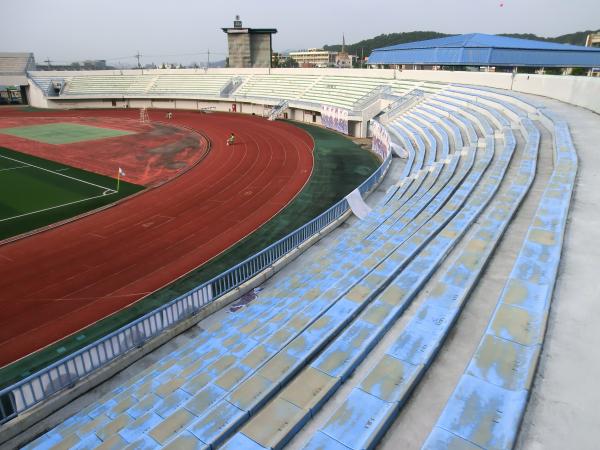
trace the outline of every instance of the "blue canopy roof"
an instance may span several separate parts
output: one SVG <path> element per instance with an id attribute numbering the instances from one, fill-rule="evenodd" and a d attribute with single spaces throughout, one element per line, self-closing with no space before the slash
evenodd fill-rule
<path id="1" fill-rule="evenodd" d="M 369 64 L 410 64 L 427 65 L 506 66 L 563 67 L 600 67 L 600 49 L 596 48 L 514 38 L 475 33 L 402 44 L 376 49 L 369 56 Z"/>

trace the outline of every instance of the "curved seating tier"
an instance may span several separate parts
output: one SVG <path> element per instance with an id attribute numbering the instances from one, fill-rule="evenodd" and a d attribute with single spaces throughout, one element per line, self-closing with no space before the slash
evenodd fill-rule
<path id="1" fill-rule="evenodd" d="M 124 96 L 169 96 L 173 97 L 191 95 L 219 96 L 222 90 L 233 77 L 233 75 L 209 74 L 181 74 L 117 75 L 108 74 L 106 75 L 91 75 L 73 76 L 66 78 L 66 83 L 62 93 L 63 96 L 76 96 L 83 97 L 90 96 L 94 97 L 115 95 Z M 35 81 L 40 77 L 34 77 Z"/>
<path id="2" fill-rule="evenodd" d="M 103 96 L 159 97 L 170 96 L 175 98 L 188 96 L 213 98 L 219 96 L 221 92 L 234 77 L 240 78 L 242 82 L 232 95 L 237 98 L 275 99 L 292 100 L 312 103 L 317 105 L 324 104 L 353 109 L 357 102 L 382 87 L 387 87 L 396 95 L 403 95 L 417 88 L 424 92 L 433 93 L 441 91 L 445 84 L 407 80 L 397 80 L 373 77 L 354 77 L 330 75 L 262 74 L 228 74 L 205 72 L 159 73 L 151 71 L 147 73 L 132 74 L 128 73 L 75 74 L 63 77 L 66 83 L 61 95 L 65 97 L 92 98 Z M 31 77 L 38 85 L 43 86 L 46 76 L 36 72 Z"/>
<path id="3" fill-rule="evenodd" d="M 474 445 L 484 448 L 513 448 L 528 399 L 543 343 L 550 304 L 557 275 L 566 223 L 578 164 L 576 155 L 567 124 L 546 112 L 542 112 L 549 128 L 553 129 L 555 167 L 526 236 L 511 273 L 500 296 L 495 310 L 477 349 L 424 446 L 429 449 Z"/>

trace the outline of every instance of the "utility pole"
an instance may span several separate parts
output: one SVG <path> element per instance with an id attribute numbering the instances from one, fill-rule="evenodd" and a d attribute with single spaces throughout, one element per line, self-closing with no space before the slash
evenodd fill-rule
<path id="1" fill-rule="evenodd" d="M 364 47 L 361 47 L 361 69 L 364 68 Z"/>
<path id="2" fill-rule="evenodd" d="M 49 68 L 50 66 L 51 68 L 51 62 L 52 62 L 48 56 L 47 59 L 43 62 L 46 62 Z"/>
<path id="3" fill-rule="evenodd" d="M 208 48 L 207 53 L 207 69 L 211 68 L 210 67 L 210 51 Z"/>
<path id="4" fill-rule="evenodd" d="M 143 69 L 141 65 L 140 59 L 141 55 L 138 49 L 138 51 L 136 55 L 133 55 L 137 58 L 138 68 L 139 69 L 141 69 L 143 76 Z"/>

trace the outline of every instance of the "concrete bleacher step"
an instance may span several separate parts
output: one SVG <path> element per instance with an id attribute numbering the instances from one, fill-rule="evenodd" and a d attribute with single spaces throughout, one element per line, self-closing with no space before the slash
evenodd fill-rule
<path id="1" fill-rule="evenodd" d="M 513 137 L 512 144 L 508 143 L 507 146 L 509 150 L 506 152 L 509 156 L 505 156 L 504 165 L 504 170 L 510 159 L 510 155 L 512 155 L 512 150 L 509 149 L 514 149 L 514 139 Z M 345 421 L 349 428 L 348 433 L 354 424 L 355 425 L 359 425 L 357 424 L 352 422 L 347 414 L 343 414 L 344 418 Z M 515 208 L 518 203 L 518 201 L 515 205 L 514 198 L 510 198 L 507 203 L 506 201 L 503 207 L 511 207 Z M 497 174 L 496 177 L 491 180 L 495 182 L 497 188 L 498 183 L 499 183 L 502 178 L 502 174 Z M 337 384 L 331 384 L 331 386 L 329 386 L 330 390 L 335 390 L 337 386 Z M 360 404 L 360 408 L 364 408 L 364 404 L 361 400 Z M 531 167 L 530 166 L 526 166 L 527 169 L 531 171 Z M 537 149 L 537 145 L 534 144 L 533 149 Z M 492 215 L 496 214 L 496 218 L 498 215 L 498 213 L 491 213 Z M 505 132 L 510 133 L 510 129 Z M 535 168 L 533 168 L 533 173 L 535 170 Z M 531 155 L 529 155 L 529 156 L 531 160 Z M 491 247 L 487 247 L 489 248 L 493 248 L 493 246 Z M 329 446 L 325 447 L 329 449 Z M 514 190 L 513 192 L 513 197 L 514 195 Z M 336 445 L 340 443 L 338 441 L 338 443 Z M 508 221 L 507 219 L 506 224 Z M 235 448 L 235 445 L 234 447 L 231 448 Z M 459 230 L 461 229 L 460 227 Z M 376 427 L 375 430 L 377 429 Z M 345 448 L 347 447 L 342 447 Z"/>
<path id="2" fill-rule="evenodd" d="M 354 226 L 348 233 L 346 240 L 358 240 L 370 235 L 380 227 L 384 221 L 388 219 L 393 215 L 388 228 L 394 223 L 406 212 L 406 202 L 410 201 L 414 203 L 415 199 L 420 199 L 428 192 L 439 175 L 443 168 L 442 163 L 433 166 L 426 171 L 421 171 L 407 179 L 403 179 L 400 185 L 396 185 L 386 193 L 384 200 L 371 213 L 367 218 Z M 456 153 L 451 157 L 442 162 L 451 166 L 444 173 L 453 173 L 460 153 Z M 410 171 L 411 166 L 406 165 L 404 175 Z M 336 247 L 331 253 L 336 253 L 343 250 Z M 449 175 L 445 175 L 446 183 Z M 426 179 L 428 184 L 423 185 Z"/>
<path id="3" fill-rule="evenodd" d="M 406 143 L 402 146 L 408 155 L 405 166 L 399 181 L 390 187 L 381 201 L 380 208 L 385 208 L 387 204 L 392 200 L 402 198 L 414 180 L 418 179 L 419 171 L 416 170 L 415 165 L 415 160 L 417 159 L 421 160 L 423 158 L 417 156 L 414 148 L 411 143 Z M 396 131 L 390 127 L 389 129 L 392 140 L 397 140 L 403 142 L 405 141 L 398 136 Z M 393 144 L 400 145 L 395 143 Z"/>
<path id="4" fill-rule="evenodd" d="M 415 174 L 422 169 L 424 164 L 425 156 L 424 146 L 418 146 L 411 140 L 409 136 L 403 128 L 399 126 L 394 123 L 390 124 L 390 130 L 391 134 L 397 137 L 402 144 L 402 147 L 406 149 L 410 152 L 414 153 L 415 156 L 412 165 L 411 174 Z"/>
<path id="5" fill-rule="evenodd" d="M 321 388 L 305 394 L 306 405 L 296 405 L 284 419 L 286 424 L 282 433 L 282 424 L 278 423 L 280 441 L 273 443 L 258 442 L 266 447 L 280 448 L 301 424 L 309 418 L 312 411 L 321 403 L 331 390 L 351 372 L 387 328 L 388 324 L 384 323 L 380 328 L 376 327 L 386 317 L 388 323 L 398 316 L 406 306 L 398 294 L 418 284 L 417 280 L 425 280 L 426 276 L 422 266 L 410 271 L 406 267 L 402 273 L 406 276 L 395 279 L 388 287 L 383 290 L 381 295 L 386 301 L 371 300 L 357 320 L 334 340 L 307 369 L 303 370 L 299 376 L 314 377 L 314 369 L 330 378 L 326 382 L 328 390 Z M 450 202 L 446 204 L 434 219 L 421 229 L 420 235 L 415 235 L 416 239 L 415 244 L 423 240 L 427 235 L 432 237 L 459 213 L 462 206 L 485 172 L 494 154 L 492 142 Z M 234 437 L 230 448 L 235 448 L 240 434 L 250 435 L 256 439 L 260 439 L 259 434 L 255 433 L 255 428 L 262 429 L 263 425 L 257 416 Z M 265 408 L 277 408 L 282 404 L 290 403 L 287 387 Z M 428 246 L 423 246 L 421 253 L 429 253 Z M 435 259 L 437 255 L 431 252 L 430 256 Z M 309 381 L 299 382 L 303 386 Z M 413 260 L 408 267 L 414 264 Z"/>
<path id="6" fill-rule="evenodd" d="M 425 168 L 435 159 L 435 155 L 431 156 L 431 152 L 428 151 L 429 149 L 424 140 L 418 131 L 414 129 L 402 119 L 400 119 L 393 122 L 392 127 L 403 136 L 405 140 L 411 141 L 416 149 L 417 154 L 423 156 L 416 163 L 420 169 Z"/>
<path id="7" fill-rule="evenodd" d="M 189 377 L 198 371 L 198 365 L 189 373 L 189 369 L 193 366 L 183 366 L 178 360 L 178 364 L 174 364 L 162 372 L 148 372 L 140 379 L 135 378 L 128 392 L 118 393 L 130 398 L 132 393 L 142 403 L 147 403 L 148 390 L 161 389 L 159 397 L 162 399 L 156 410 L 160 410 L 166 417 L 175 408 L 185 404 L 185 399 L 189 400 L 190 394 L 200 387 L 202 382 L 206 383 L 205 379 L 192 383 L 187 387 L 182 385 L 183 381 L 178 376 L 176 382 L 165 383 L 167 379 L 183 371 L 188 371 Z M 215 351 L 210 351 L 199 354 L 202 359 L 202 368 L 214 364 L 221 364 L 215 366 L 215 370 L 227 370 L 231 365 L 224 365 L 223 360 L 215 362 L 213 358 L 221 356 Z M 241 334 L 230 336 L 221 342 L 225 348 L 231 351 L 234 344 L 240 341 L 244 341 Z M 160 415 L 154 413 L 140 417 L 142 427 L 154 423 Z M 246 340 L 247 346 L 238 346 L 237 352 L 249 351 L 250 348 L 256 347 L 256 341 Z M 210 345 L 220 343 L 214 335 Z M 166 383 L 167 387 L 158 388 Z M 290 314 L 296 312 L 291 308 Z M 440 205 L 431 210 L 436 210 Z M 174 355 L 175 359 L 180 355 Z M 289 315 L 283 317 L 289 318 Z M 156 376 L 161 373 L 160 377 Z"/>
<path id="8" fill-rule="evenodd" d="M 321 346 L 325 344 L 327 340 L 322 337 L 315 341 L 315 337 L 310 337 L 315 330 L 311 331 L 309 326 L 308 333 L 308 346 L 304 337 L 300 336 L 300 342 L 303 342 L 300 347 L 303 355 L 303 360 L 307 360 L 318 351 Z M 345 310 L 346 318 L 343 323 L 337 325 L 337 329 L 329 330 L 334 334 L 339 331 L 339 327 L 344 325 L 349 319 L 359 311 L 356 307 L 356 305 L 352 306 L 356 300 L 353 294 L 349 293 L 345 301 L 341 302 L 342 309 L 336 312 L 337 315 Z M 304 365 L 297 361 L 292 367 L 288 364 L 294 364 L 292 357 L 292 362 L 284 363 L 284 372 L 279 375 L 280 378 L 283 377 L 277 384 L 285 382 L 291 375 Z M 362 295 L 368 294 L 370 296 L 374 295 L 378 290 L 371 286 L 367 290 L 361 289 Z M 265 401 L 266 397 L 262 393 L 261 396 L 253 399 L 253 402 L 260 404 Z M 254 404 L 247 405 L 250 413 L 258 406 Z M 282 358 L 285 360 L 291 356 L 288 351 L 287 357 L 284 353 Z M 213 420 L 209 413 L 207 413 L 209 422 Z M 205 439 L 210 440 L 210 436 L 203 436 Z M 419 247 L 419 243 L 414 243 L 414 247 Z M 294 339 L 291 343 L 292 349 L 295 343 Z M 224 436 L 220 435 L 215 438 L 220 439 Z M 233 399 L 229 398 L 230 402 Z"/>
<path id="9" fill-rule="evenodd" d="M 577 171 L 577 158 L 567 125 L 558 119 L 546 116 L 546 126 L 553 128 L 554 140 L 554 170 L 546 187 L 510 275 L 498 300 L 497 305 L 479 345 L 423 448 L 429 449 L 444 448 L 450 444 L 483 448 L 513 448 L 531 389 L 545 335 L 547 318 L 557 274 L 572 192 Z"/>
<path id="10" fill-rule="evenodd" d="M 477 128 L 481 136 L 493 135 L 494 130 L 486 117 L 474 108 L 471 108 L 471 104 L 467 103 L 468 107 L 461 104 L 450 100 L 442 94 L 437 94 L 429 99 L 431 104 L 440 105 L 449 110 L 453 110 L 459 112 L 464 116 L 471 120 L 471 121 Z"/>
<path id="11" fill-rule="evenodd" d="M 346 232 L 342 239 L 338 241 L 336 246 L 325 254 L 316 256 L 320 260 L 318 270 L 322 273 L 321 265 L 332 257 L 339 260 L 345 259 L 349 261 L 354 260 L 358 265 L 366 258 L 368 258 L 387 243 L 394 243 L 393 240 L 384 239 L 378 242 L 363 241 L 367 237 L 392 215 L 394 219 L 390 226 L 395 225 L 395 233 L 400 232 L 403 228 L 402 223 L 407 224 L 412 218 L 416 217 L 427 204 L 431 196 L 423 198 L 437 177 L 429 177 L 430 184 L 421 183 L 427 177 L 423 176 L 409 185 L 400 197 L 394 198 L 383 207 L 372 211 L 368 218 Z M 456 169 L 458 161 L 456 157 L 446 168 L 443 185 L 445 185 Z M 362 255 L 353 256 L 351 252 L 357 249 Z M 368 247 L 364 244 L 371 244 L 371 253 L 368 253 Z M 403 222 L 399 222 L 402 217 Z M 396 243 L 392 248 L 398 245 Z"/>
<path id="12" fill-rule="evenodd" d="M 404 114 L 402 118 L 402 122 L 406 125 L 413 134 L 414 135 L 415 133 L 422 136 L 427 143 L 427 157 L 425 161 L 425 166 L 430 166 L 437 160 L 442 159 L 438 153 L 440 151 L 437 147 L 437 140 L 433 136 L 427 126 L 422 127 L 419 123 L 414 121 L 408 114 Z"/>
<path id="13" fill-rule="evenodd" d="M 347 440 L 352 438 L 350 448 L 370 448 L 378 442 L 382 431 L 387 428 L 429 366 L 461 311 L 469 293 L 475 284 L 520 202 L 525 195 L 535 175 L 535 165 L 531 165 L 537 155 L 537 143 L 534 135 L 531 144 L 523 157 L 520 168 L 509 187 L 504 189 L 472 227 L 469 240 L 461 244 L 461 248 L 453 257 L 451 263 L 439 277 L 439 281 L 428 289 L 430 293 L 401 332 L 379 361 L 370 361 L 375 366 L 362 380 L 319 432 L 348 444 Z M 514 138 L 505 141 L 505 149 L 495 175 L 489 178 L 487 192 L 481 191 L 479 201 L 474 197 L 474 219 L 490 201 L 497 191 L 515 146 Z M 368 419 L 355 401 L 366 395 L 374 396 L 381 406 L 369 412 L 370 416 L 378 417 L 372 427 L 359 427 Z M 355 435 L 344 438 L 336 421 L 340 414 L 351 414 L 356 418 L 357 428 L 363 430 L 360 436 Z M 450 231 L 458 234 L 462 231 L 460 227 Z"/>
<path id="14" fill-rule="evenodd" d="M 430 118 L 419 113 L 417 109 L 414 109 L 406 112 L 404 117 L 411 119 L 416 126 L 427 129 L 432 136 L 436 136 L 436 141 L 439 140 L 440 148 L 437 156 L 437 160 L 444 160 L 449 155 L 450 147 L 449 135 L 443 127 Z"/>
<path id="15" fill-rule="evenodd" d="M 462 112 L 446 107 L 442 102 L 438 102 L 428 99 L 420 105 L 427 110 L 439 114 L 446 115 L 446 117 L 454 121 L 459 125 L 466 135 L 466 139 L 462 139 L 471 142 L 476 142 L 479 137 L 470 119 L 468 119 Z"/>
<path id="16" fill-rule="evenodd" d="M 443 93 L 444 98 L 446 98 L 456 103 L 476 110 L 487 116 L 494 124 L 496 128 L 501 129 L 504 127 L 510 127 L 512 122 L 509 118 L 509 114 L 502 113 L 497 109 L 499 105 L 496 103 L 480 99 L 479 97 L 475 97 L 470 95 L 449 90 L 444 90 Z M 519 120 L 518 116 L 515 121 Z"/>
<path id="17" fill-rule="evenodd" d="M 417 108 L 411 111 L 411 113 L 415 114 L 439 123 L 447 132 L 450 137 L 451 135 L 455 148 L 461 148 L 464 146 L 461 131 L 457 124 L 447 118 L 448 117 L 434 110 L 428 110 L 425 106 L 420 104 Z"/>
<path id="18" fill-rule="evenodd" d="M 460 154 L 453 156 L 447 164 L 437 164 L 429 170 L 423 172 L 416 177 L 411 185 L 411 188 L 419 187 L 419 190 L 411 197 L 418 201 L 431 199 L 446 186 L 455 170 L 460 158 Z M 396 225 L 402 218 L 406 212 L 403 206 L 395 210 L 393 201 L 387 203 L 389 207 L 386 213 L 381 216 L 378 224 L 363 234 L 363 238 L 373 242 L 384 238 Z M 409 195 L 410 188 L 406 193 Z"/>

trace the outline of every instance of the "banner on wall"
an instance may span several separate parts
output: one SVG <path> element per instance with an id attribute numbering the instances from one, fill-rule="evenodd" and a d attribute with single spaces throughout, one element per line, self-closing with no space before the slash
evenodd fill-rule
<path id="1" fill-rule="evenodd" d="M 348 110 L 331 106 L 323 105 L 321 111 L 321 119 L 323 126 L 340 132 L 348 135 Z"/>
<path id="2" fill-rule="evenodd" d="M 372 151 L 376 154 L 380 156 L 382 160 L 385 160 L 389 154 L 391 150 L 391 140 L 388 131 L 378 122 L 374 120 L 370 121 L 372 140 Z"/>

